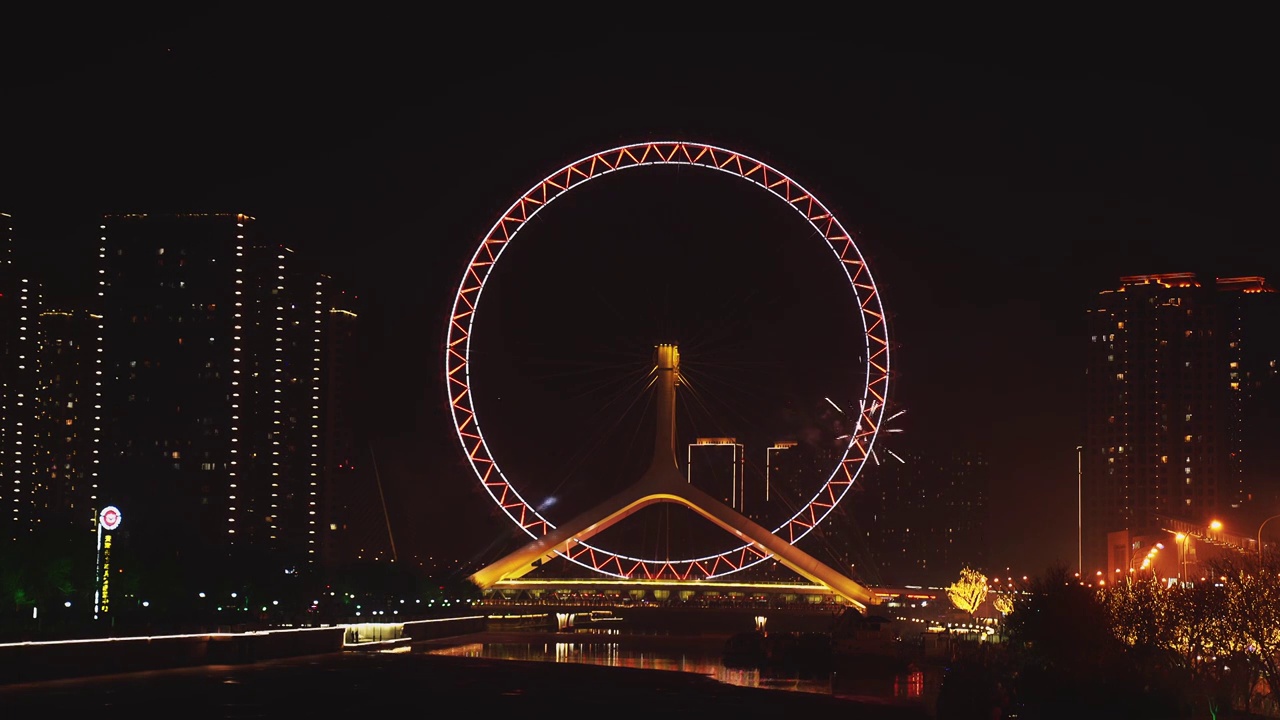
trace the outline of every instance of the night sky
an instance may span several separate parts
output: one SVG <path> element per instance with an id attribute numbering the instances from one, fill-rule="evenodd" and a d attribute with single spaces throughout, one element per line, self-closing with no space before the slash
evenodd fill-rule
<path id="1" fill-rule="evenodd" d="M 481 235 L 522 191 L 569 161 L 616 144 L 685 138 L 731 148 L 773 164 L 812 190 L 858 236 L 889 310 L 894 345 L 892 403 L 906 411 L 890 446 L 900 452 L 972 447 L 990 454 L 993 471 L 993 564 L 1034 572 L 1075 554 L 1075 446 L 1079 443 L 1085 306 L 1124 273 L 1277 274 L 1275 119 L 1263 74 L 1277 59 L 1242 42 L 1231 50 L 1122 43 L 893 46 L 831 36 L 741 37 L 733 43 L 625 34 L 589 42 L 419 30 L 391 17 L 136 17 L 103 14 L 9 33 L 26 39 L 6 46 L 0 209 L 11 213 L 54 297 L 85 293 L 96 216 L 102 212 L 245 211 L 360 295 L 366 334 L 364 435 L 376 452 L 401 550 L 476 556 L 510 532 L 465 466 L 447 416 L 441 348 L 453 293 Z M 654 342 L 676 341 L 744 393 L 775 401 L 852 393 L 835 363 L 850 316 L 831 297 L 832 273 L 795 214 L 745 183 L 711 173 L 661 169 L 597 182 L 569 195 L 513 246 L 494 279 L 492 325 L 480 325 L 475 342 L 491 344 L 488 398 L 495 452 L 508 448 L 517 470 L 562 472 L 537 457 L 540 446 L 578 447 L 593 427 L 590 368 L 637 368 Z M 725 430 L 764 437 L 777 431 L 748 402 Z M 545 486 L 547 493 L 586 482 L 579 476 Z"/>

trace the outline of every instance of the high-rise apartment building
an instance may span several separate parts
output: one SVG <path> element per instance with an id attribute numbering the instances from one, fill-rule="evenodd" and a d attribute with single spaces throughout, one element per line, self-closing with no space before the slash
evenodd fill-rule
<path id="1" fill-rule="evenodd" d="M 1203 525 L 1229 511 L 1245 511 L 1249 498 L 1258 492 L 1263 479 L 1257 476 L 1270 444 L 1257 435 L 1263 396 L 1274 386 L 1276 347 L 1268 324 L 1275 322 L 1275 291 L 1260 277 L 1198 279 L 1192 272 L 1122 277 L 1118 288 L 1101 292 L 1090 309 L 1085 398 L 1085 435 L 1081 455 L 1081 551 L 1084 571 L 1111 571 L 1106 537 L 1109 532 L 1158 530 L 1163 517 Z"/>
<path id="2" fill-rule="evenodd" d="M 14 481 L 10 467 L 14 450 L 12 398 L 16 381 L 17 355 L 14 345 L 17 336 L 16 275 L 13 265 L 12 248 L 12 215 L 0 211 L 0 541 L 9 541 L 16 533 L 16 527 L 13 523 L 14 511 Z"/>
<path id="3" fill-rule="evenodd" d="M 84 310 L 48 309 L 40 282 L 29 276 L 13 247 L 12 217 L 0 212 L 0 338 L 0 539 L 19 540 L 44 527 L 58 532 L 76 529 L 92 531 L 98 467 L 98 415 L 100 319 Z"/>
<path id="4" fill-rule="evenodd" d="M 857 525 L 866 535 L 866 541 L 884 582 L 890 584 L 940 584 L 953 581 L 964 566 L 982 568 L 987 559 L 990 479 L 989 464 L 980 452 L 967 450 L 953 453 L 903 452 L 901 461 L 894 459 L 867 466 L 850 501 Z"/>
<path id="5" fill-rule="evenodd" d="M 1229 349 L 1233 356 L 1228 362 L 1228 383 L 1232 413 L 1227 433 L 1237 453 L 1231 459 L 1233 472 L 1238 476 L 1245 516 L 1259 521 L 1280 512 L 1280 444 L 1274 441 L 1280 434 L 1280 296 L 1260 277 L 1237 277 L 1216 279 L 1229 323 Z"/>
<path id="6" fill-rule="evenodd" d="M 213 213 L 174 215 L 111 215 L 103 218 L 99 248 L 104 353 L 102 500 L 118 506 L 127 517 L 133 551 L 179 559 L 240 547 L 255 557 L 292 571 L 318 561 L 321 548 L 324 376 L 328 279 L 298 270 L 290 249 L 262 237 L 250 215 Z"/>
<path id="7" fill-rule="evenodd" d="M 355 363 L 358 346 L 357 325 L 359 310 L 354 296 L 339 291 L 328 294 L 322 305 L 322 321 L 325 325 L 323 355 L 324 395 L 322 485 L 324 489 L 322 532 L 324 561 L 331 566 L 339 566 L 362 559 L 364 550 L 387 545 L 387 556 L 391 556 L 376 486 L 368 482 L 369 473 L 363 471 L 370 453 L 361 449 L 354 431 L 357 409 L 351 405 L 356 395 L 357 369 Z"/>
<path id="8" fill-rule="evenodd" d="M 84 310 L 45 309 L 38 313 L 37 386 L 34 400 L 36 439 L 35 481 L 32 485 L 33 520 L 39 523 L 91 532 L 95 530 L 97 486 L 99 479 L 99 442 L 101 433 L 99 356 L 101 316 Z"/>
<path id="9" fill-rule="evenodd" d="M 257 242 L 242 246 L 246 278 L 236 297 L 237 320 L 232 337 L 240 343 L 239 358 L 233 358 L 232 387 L 235 404 L 232 421 L 234 463 L 231 468 L 234 502 L 230 502 L 226 538 L 229 544 L 272 551 L 290 571 L 318 562 L 322 547 L 321 520 L 323 349 L 328 278 L 294 268 L 297 263 L 293 251 L 277 244 Z"/>
<path id="10" fill-rule="evenodd" d="M 733 437 L 700 437 L 687 447 L 686 476 L 690 482 L 732 508 L 742 512 L 745 500 L 744 446 Z"/>
<path id="11" fill-rule="evenodd" d="M 750 502 L 749 517 L 758 522 L 771 528 L 780 523 L 774 519 L 780 514 L 772 508 L 779 503 L 779 490 L 785 489 L 789 481 L 794 483 L 797 473 L 794 469 L 794 458 L 801 454 L 798 441 L 776 441 L 766 448 L 764 454 L 764 478 L 755 492 L 748 493 Z M 775 482 L 780 484 L 778 488 L 774 487 Z"/>
<path id="12" fill-rule="evenodd" d="M 776 527 L 805 506 L 840 463 L 840 453 L 836 447 L 787 440 L 776 441 L 764 450 L 763 477 L 758 479 L 749 495 L 752 499 L 748 511 L 752 518 L 770 528 Z"/>
<path id="13" fill-rule="evenodd" d="M 33 355 L 34 341 L 28 340 L 27 329 L 34 318 L 34 311 L 25 300 L 24 282 L 14 258 L 13 239 L 13 218 L 7 213 L 0 213 L 0 540 L 13 540 L 23 531 L 26 517 L 23 501 L 26 497 L 23 471 L 28 467 L 23 464 L 24 434 L 28 428 L 23 420 L 29 395 L 34 390 L 33 374 L 26 360 Z"/>
<path id="14" fill-rule="evenodd" d="M 899 535 L 911 537 L 927 535 L 953 518 L 941 505 L 969 497 L 946 495 L 940 488 L 946 481 L 935 473 L 927 473 L 928 487 L 917 478 L 913 485 L 910 471 L 923 471 L 923 464 L 908 470 L 904 480 L 897 459 L 879 462 L 886 454 L 882 451 L 868 460 L 852 489 L 824 520 L 800 542 L 802 549 L 867 584 L 883 585 L 887 576 L 903 583 L 927 583 L 926 574 L 919 572 L 920 565 L 929 570 L 946 563 L 935 562 L 932 548 L 901 547 Z M 765 511 L 756 520 L 772 528 L 787 520 L 808 503 L 838 467 L 845 447 L 841 444 L 788 441 L 775 442 L 765 450 L 763 485 L 767 487 L 767 500 L 754 504 Z M 981 510 L 985 485 L 971 491 Z M 967 538 L 958 544 L 966 547 L 973 535 L 953 532 L 952 536 Z M 940 548 L 936 553 L 945 559 L 948 551 Z"/>
<path id="15" fill-rule="evenodd" d="M 104 323 L 104 438 L 102 500 L 121 509 L 136 553 L 194 559 L 197 548 L 221 546 L 228 531 L 237 530 L 239 445 L 248 433 L 237 412 L 244 403 L 244 385 L 232 379 L 245 364 L 244 347 L 258 338 L 249 336 L 244 295 L 250 265 L 245 258 L 246 247 L 265 254 L 254 242 L 251 218 L 227 215 L 153 216 L 134 214 L 103 217 L 99 247 L 101 312 Z"/>
<path id="16" fill-rule="evenodd" d="M 43 297 L 41 284 L 28 275 L 14 248 L 13 220 L 9 214 L 0 213 L 0 539 L 12 541 L 29 535 L 42 522 L 40 507 L 51 499 L 45 461 L 48 427 L 42 420 L 42 404 L 40 393 L 44 377 L 41 371 L 42 355 L 41 329 Z"/>

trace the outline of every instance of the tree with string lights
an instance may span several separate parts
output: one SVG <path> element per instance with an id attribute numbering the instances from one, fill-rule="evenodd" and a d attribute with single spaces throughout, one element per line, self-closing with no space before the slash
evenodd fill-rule
<path id="1" fill-rule="evenodd" d="M 961 570 L 959 579 L 946 589 L 947 596 L 956 608 L 968 613 L 972 617 L 985 601 L 989 591 L 988 580 L 986 576 L 978 571 L 966 566 Z"/>
<path id="2" fill-rule="evenodd" d="M 1280 666 L 1276 663 L 1280 647 L 1280 564 L 1244 557 L 1220 559 L 1211 565 L 1212 582 L 1167 584 L 1152 576 L 1127 580 L 1098 591 L 1112 634 L 1124 643 L 1144 669 L 1183 677 L 1182 686 L 1215 708 L 1232 706 L 1248 710 L 1280 710 L 1275 688 L 1280 689 Z"/>
<path id="3" fill-rule="evenodd" d="M 1252 707 L 1255 700 L 1266 706 L 1261 709 L 1273 714 L 1280 710 L 1280 564 L 1273 557 L 1260 561 L 1250 556 L 1222 560 L 1212 565 L 1214 585 L 1221 588 L 1221 604 L 1215 614 L 1219 620 L 1214 625 L 1221 654 L 1243 660 L 1254 673 L 1250 680 L 1249 702 Z"/>

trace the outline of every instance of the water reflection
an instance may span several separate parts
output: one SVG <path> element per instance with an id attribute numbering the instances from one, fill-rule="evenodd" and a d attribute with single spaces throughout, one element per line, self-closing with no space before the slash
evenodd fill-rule
<path id="1" fill-rule="evenodd" d="M 897 676 L 894 678 L 894 696 L 913 698 L 919 698 L 924 695 L 925 683 L 925 677 L 923 671 L 916 671 Z"/>
<path id="2" fill-rule="evenodd" d="M 642 650 L 627 648 L 616 642 L 589 641 L 583 642 L 508 643 L 474 643 L 428 650 L 433 654 L 477 658 L 588 664 L 686 672 L 709 676 L 720 682 L 737 686 L 834 695 L 841 697 L 871 698 L 926 702 L 936 695 L 937 678 L 931 673 L 915 671 L 894 676 L 870 677 L 860 673 L 838 671 L 818 677 L 802 677 L 795 674 L 777 674 L 749 668 L 726 668 L 719 655 L 669 650 Z"/>

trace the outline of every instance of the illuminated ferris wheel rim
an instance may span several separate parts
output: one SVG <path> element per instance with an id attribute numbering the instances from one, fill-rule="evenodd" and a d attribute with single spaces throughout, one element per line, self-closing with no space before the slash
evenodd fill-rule
<path id="1" fill-rule="evenodd" d="M 888 392 L 889 362 L 887 326 L 878 290 L 865 261 L 849 233 L 820 201 L 794 180 L 761 161 L 721 147 L 689 141 L 664 141 L 622 145 L 590 155 L 564 166 L 531 187 L 506 210 L 482 238 L 462 278 L 452 307 L 445 349 L 446 384 L 456 433 L 470 464 L 487 493 L 512 521 L 533 539 L 556 527 L 528 502 L 500 469 L 483 435 L 472 399 L 470 361 L 472 330 L 484 285 L 508 244 L 512 242 L 522 227 L 555 199 L 586 182 L 621 170 L 662 165 L 701 167 L 742 178 L 789 204 L 827 242 L 850 284 L 862 325 L 865 347 L 862 394 L 858 422 L 838 465 L 808 503 L 772 532 L 793 544 L 816 527 L 847 494 L 871 453 L 880 428 Z M 772 554 L 750 543 L 716 554 L 680 560 L 635 558 L 580 542 L 571 551 L 558 554 L 588 569 L 622 578 L 655 577 L 666 571 L 680 577 L 716 578 L 739 571 L 770 558 Z"/>

